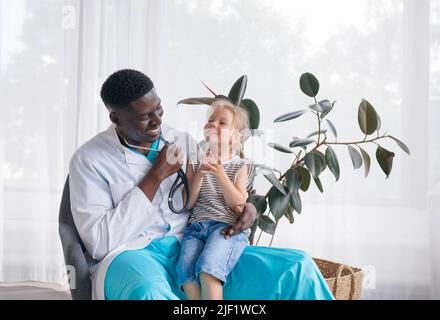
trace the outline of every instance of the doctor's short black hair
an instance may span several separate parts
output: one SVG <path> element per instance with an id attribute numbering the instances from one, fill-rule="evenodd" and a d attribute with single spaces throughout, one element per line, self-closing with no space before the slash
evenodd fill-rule
<path id="1" fill-rule="evenodd" d="M 133 69 L 124 69 L 115 72 L 108 77 L 103 84 L 101 90 L 101 97 L 107 108 L 111 109 L 115 108 L 120 109 L 128 108 L 128 104 L 143 96 L 153 89 L 154 85 L 151 79 L 141 72 Z"/>

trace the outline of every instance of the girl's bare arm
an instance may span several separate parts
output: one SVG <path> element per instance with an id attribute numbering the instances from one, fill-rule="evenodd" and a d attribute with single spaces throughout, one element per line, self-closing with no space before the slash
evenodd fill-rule
<path id="1" fill-rule="evenodd" d="M 239 206 L 245 203 L 247 199 L 248 194 L 246 189 L 247 175 L 247 166 L 244 166 L 240 171 L 234 183 L 229 179 L 227 175 L 220 175 L 218 178 L 225 199 L 228 204 L 234 211 L 241 212 L 241 211 Z"/>

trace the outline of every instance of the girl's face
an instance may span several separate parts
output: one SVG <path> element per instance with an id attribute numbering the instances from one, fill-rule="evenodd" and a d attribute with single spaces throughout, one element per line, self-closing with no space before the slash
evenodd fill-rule
<path id="1" fill-rule="evenodd" d="M 232 111 L 226 108 L 219 107 L 214 109 L 204 127 L 204 136 L 207 141 L 211 144 L 215 144 L 228 145 L 231 143 L 232 135 L 234 131 L 233 123 L 234 115 Z"/>

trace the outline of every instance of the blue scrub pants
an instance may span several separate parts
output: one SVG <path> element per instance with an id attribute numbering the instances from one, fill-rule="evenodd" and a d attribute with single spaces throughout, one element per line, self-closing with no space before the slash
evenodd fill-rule
<path id="1" fill-rule="evenodd" d="M 253 246 L 247 246 L 234 269 L 229 275 L 223 288 L 223 296 L 225 300 L 329 300 L 334 299 L 322 275 L 314 262 L 304 251 L 291 249 Z M 105 294 L 107 300 L 166 300 L 185 299 L 185 295 L 178 287 L 175 267 L 180 253 L 180 242 L 176 237 L 168 236 L 154 240 L 146 247 L 142 249 L 125 251 L 116 256 L 107 270 L 105 281 Z"/>

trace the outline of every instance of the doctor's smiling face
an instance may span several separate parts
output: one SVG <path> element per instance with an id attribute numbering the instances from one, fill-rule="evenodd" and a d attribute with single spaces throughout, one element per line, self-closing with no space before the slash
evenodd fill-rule
<path id="1" fill-rule="evenodd" d="M 119 135 L 125 137 L 129 143 L 142 146 L 148 147 L 159 137 L 161 128 L 163 109 L 161 105 L 161 101 L 154 88 L 152 81 L 146 76 L 140 72 L 128 69 L 118 71 L 110 76 L 104 83 L 101 92 L 101 96 L 106 106 L 110 112 L 110 119 L 115 125 Z"/>
<path id="2" fill-rule="evenodd" d="M 117 128 L 118 132 L 126 138 L 129 143 L 133 143 L 137 145 L 149 145 L 159 137 L 161 128 L 163 109 L 161 105 L 161 101 L 153 88 L 150 92 L 130 103 L 127 109 L 116 111 L 112 111 L 110 114 L 110 118 Z"/>

